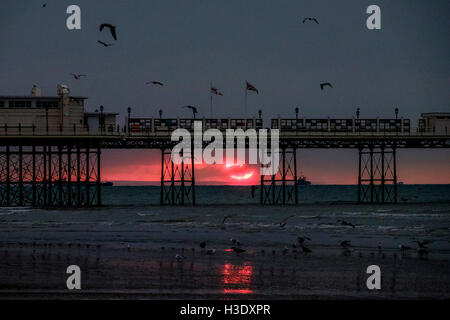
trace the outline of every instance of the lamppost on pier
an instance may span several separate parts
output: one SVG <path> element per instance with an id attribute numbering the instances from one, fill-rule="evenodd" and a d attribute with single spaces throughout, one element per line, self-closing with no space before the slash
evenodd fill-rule
<path id="1" fill-rule="evenodd" d="M 360 109 L 359 106 L 356 110 L 356 114 L 358 120 L 359 119 L 360 113 Z"/>
<path id="2" fill-rule="evenodd" d="M 299 108 L 297 107 L 295 108 L 296 118 L 296 126 L 297 136 L 298 134 L 298 120 Z"/>
<path id="3" fill-rule="evenodd" d="M 160 119 L 162 119 L 163 111 L 161 108 L 159 111 L 159 115 Z"/>
<path id="4" fill-rule="evenodd" d="M 104 107 L 102 106 L 100 106 L 100 120 L 99 118 L 100 130 L 103 135 L 104 127 L 104 113 L 103 115 Z"/>
<path id="5" fill-rule="evenodd" d="M 131 107 L 128 107 L 127 110 L 128 117 L 127 118 L 127 131 L 129 135 L 130 133 L 130 121 L 131 111 Z"/>
<path id="6" fill-rule="evenodd" d="M 258 110 L 259 119 L 261 119 L 262 115 L 262 110 L 260 110 L 262 109 Z"/>
<path id="7" fill-rule="evenodd" d="M 49 112 L 48 107 L 48 106 L 46 103 L 45 107 L 46 117 L 46 132 L 48 136 L 49 128 L 49 123 L 48 110 Z"/>
<path id="8" fill-rule="evenodd" d="M 395 115 L 397 121 L 398 118 L 399 108 L 397 108 L 399 107 L 395 108 Z"/>

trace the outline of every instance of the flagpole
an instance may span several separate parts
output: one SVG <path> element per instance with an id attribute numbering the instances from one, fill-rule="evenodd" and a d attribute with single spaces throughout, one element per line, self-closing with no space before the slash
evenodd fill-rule
<path id="1" fill-rule="evenodd" d="M 212 92 L 212 80 L 210 83 L 210 91 L 209 89 L 210 95 L 210 118 L 211 120 L 213 116 L 212 105 L 213 101 Z"/>
<path id="2" fill-rule="evenodd" d="M 247 118 L 247 84 L 246 82 L 245 93 L 245 118 Z"/>

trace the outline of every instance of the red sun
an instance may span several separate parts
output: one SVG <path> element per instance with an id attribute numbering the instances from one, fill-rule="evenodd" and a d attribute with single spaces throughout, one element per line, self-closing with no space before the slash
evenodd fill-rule
<path id="1" fill-rule="evenodd" d="M 225 164 L 225 170 L 227 170 L 228 175 L 231 180 L 244 182 L 247 181 L 252 178 L 255 174 L 255 170 L 246 167 L 246 165 L 242 164 Z"/>

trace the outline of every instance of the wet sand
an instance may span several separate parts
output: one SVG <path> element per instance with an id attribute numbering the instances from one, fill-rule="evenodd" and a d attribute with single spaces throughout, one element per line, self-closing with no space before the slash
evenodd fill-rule
<path id="1" fill-rule="evenodd" d="M 20 244 L 3 244 L 0 250 L 2 261 L 0 268 L 0 298 L 44 299 L 49 298 L 77 298 L 190 299 L 377 299 L 388 299 L 449 298 L 450 278 L 449 271 L 450 263 L 446 260 L 418 258 L 407 255 L 355 251 L 351 252 L 307 254 L 291 250 L 287 253 L 279 250 L 249 251 L 239 255 L 220 249 L 213 255 L 207 255 L 205 250 L 194 248 L 160 248 L 144 249 L 125 246 L 113 248 L 82 244 L 41 244 L 24 243 Z M 82 290 L 76 292 L 66 289 L 66 267 L 74 263 L 82 269 Z M 369 291 L 366 286 L 366 267 L 373 264 L 380 265 L 382 272 L 382 290 Z M 184 256 L 180 262 L 175 258 L 176 253 Z"/>
<path id="2" fill-rule="evenodd" d="M 222 299 L 387 299 L 450 298 L 450 209 L 448 204 L 374 206 L 332 205 L 327 204 L 277 208 L 256 206 L 199 206 L 195 208 L 183 207 L 113 206 L 94 209 L 46 210 L 27 208 L 13 208 L 0 211 L 0 299 L 17 298 L 68 298 Z M 81 268 L 81 290 L 77 293 L 66 288 L 66 267 L 75 264 Z M 366 286 L 368 265 L 378 265 L 381 269 L 381 290 L 369 291 Z M 312 238 L 306 244 L 313 252 L 306 254 L 299 248 L 291 248 L 299 235 Z M 429 254 L 419 255 L 413 240 L 430 239 Z M 229 251 L 231 238 L 239 239 L 246 251 L 239 255 Z M 350 250 L 342 249 L 339 244 L 343 239 L 351 241 Z M 355 228 L 339 224 L 340 219 L 355 223 Z M 403 253 L 399 248 L 400 243 L 412 248 Z M 288 216 L 292 216 L 282 228 L 278 223 Z M 216 248 L 215 255 L 208 255 L 206 249 Z M 199 243 L 206 240 L 206 248 L 201 250 Z M 179 261 L 175 258 L 177 254 L 185 257 Z M 223 218 L 232 215 L 223 223 Z"/>

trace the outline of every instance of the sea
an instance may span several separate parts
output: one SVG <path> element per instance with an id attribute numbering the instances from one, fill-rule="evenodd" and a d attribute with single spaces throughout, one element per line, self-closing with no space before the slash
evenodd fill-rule
<path id="1" fill-rule="evenodd" d="M 54 287 L 63 290 L 61 279 L 61 263 L 84 263 L 92 270 L 99 270 L 95 282 L 92 274 L 92 287 L 104 290 L 115 289 L 126 295 L 130 286 L 146 292 L 151 287 L 157 298 L 163 298 L 168 292 L 182 298 L 198 289 L 209 297 L 208 292 L 224 294 L 228 287 L 227 272 L 247 273 L 248 269 L 273 276 L 278 281 L 285 281 L 287 269 L 295 280 L 286 282 L 282 288 L 275 282 L 264 282 L 264 277 L 244 280 L 245 288 L 236 283 L 234 289 L 261 294 L 263 298 L 273 298 L 283 294 L 293 296 L 297 294 L 330 298 L 351 293 L 355 295 L 365 285 L 361 278 L 365 271 L 361 271 L 365 264 L 385 264 L 390 273 L 386 281 L 393 281 L 403 288 L 389 290 L 389 297 L 450 297 L 450 185 L 398 185 L 398 203 L 374 204 L 357 204 L 357 186 L 308 185 L 298 187 L 299 206 L 272 206 L 259 204 L 259 188 L 252 197 L 251 186 L 196 186 L 196 206 L 160 206 L 160 188 L 156 186 L 114 186 L 102 188 L 102 206 L 89 208 L 58 208 L 48 209 L 25 207 L 0 208 L 0 254 L 8 264 L 0 266 L 5 275 L 0 277 L 0 289 L 24 292 L 52 283 Z M 151 280 L 143 278 L 149 264 L 160 278 Z M 299 245 L 298 237 L 308 238 L 305 244 L 312 252 L 304 253 Z M 236 242 L 246 251 L 239 256 L 230 251 Z M 134 275 L 132 280 L 124 280 L 138 266 L 144 271 Z M 350 288 L 347 279 L 355 278 L 358 271 L 358 285 Z M 166 277 L 170 287 L 160 284 L 158 279 Z M 424 255 L 417 241 L 427 243 Z M 194 282 L 183 282 L 188 271 Z M 214 249 L 214 256 L 205 255 L 207 249 Z M 311 275 L 301 279 L 302 287 L 297 278 L 307 273 Z M 350 247 L 343 248 L 342 241 L 350 242 Z M 176 268 L 179 258 L 186 262 Z M 210 271 L 208 281 L 201 275 Z M 41 269 L 51 262 L 53 267 Z M 105 276 L 109 273 L 117 272 L 116 276 Z M 43 264 L 36 263 L 36 259 L 42 259 Z M 40 277 L 31 276 L 39 271 Z M 321 288 L 317 292 L 310 288 Z"/>

